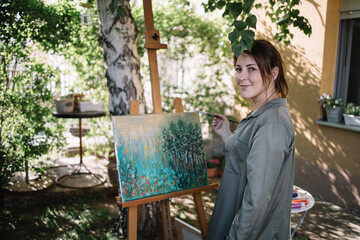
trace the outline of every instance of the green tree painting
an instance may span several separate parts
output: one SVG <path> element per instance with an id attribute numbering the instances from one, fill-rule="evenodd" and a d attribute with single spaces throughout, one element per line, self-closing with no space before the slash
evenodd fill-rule
<path id="1" fill-rule="evenodd" d="M 202 139 L 201 130 L 199 125 L 194 125 L 191 123 L 188 124 L 180 119 L 177 123 L 171 122 L 169 127 L 167 129 L 163 129 L 162 142 L 162 150 L 169 161 L 169 164 L 171 168 L 176 174 L 178 181 L 178 185 L 182 188 L 190 188 L 192 183 L 196 183 L 196 185 L 200 185 L 201 177 L 199 178 L 205 168 L 205 164 Z"/>

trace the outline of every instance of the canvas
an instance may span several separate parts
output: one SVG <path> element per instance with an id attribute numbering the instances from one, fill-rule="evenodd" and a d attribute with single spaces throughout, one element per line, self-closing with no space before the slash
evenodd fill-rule
<path id="1" fill-rule="evenodd" d="M 126 201 L 148 197 L 161 194 L 184 190 L 209 184 L 208 180 L 206 164 L 203 148 L 203 143 L 198 113 L 165 113 L 161 114 L 132 115 L 124 116 L 112 116 L 114 134 L 114 138 L 122 201 Z"/>

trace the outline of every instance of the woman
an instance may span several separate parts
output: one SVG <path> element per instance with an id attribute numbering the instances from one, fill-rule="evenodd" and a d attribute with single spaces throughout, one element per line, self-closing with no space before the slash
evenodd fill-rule
<path id="1" fill-rule="evenodd" d="M 236 82 L 240 89 L 242 97 L 252 99 L 253 109 L 241 122 L 235 131 L 231 133 L 228 121 L 225 116 L 217 114 L 219 118 L 214 118 L 212 125 L 216 133 L 220 135 L 225 143 L 226 166 L 206 237 L 207 240 L 236 239 L 287 239 L 289 235 L 292 190 L 294 174 L 294 130 L 290 114 L 286 106 L 287 102 L 286 97 L 288 89 L 284 74 L 283 63 L 280 54 L 270 42 L 263 40 L 255 40 L 252 47 L 251 51 L 246 51 L 236 60 Z"/>

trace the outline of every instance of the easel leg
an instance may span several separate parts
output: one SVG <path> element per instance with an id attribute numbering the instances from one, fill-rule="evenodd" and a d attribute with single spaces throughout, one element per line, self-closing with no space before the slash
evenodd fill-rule
<path id="1" fill-rule="evenodd" d="M 138 206 L 130 206 L 128 209 L 128 240 L 137 240 L 137 233 L 138 215 Z"/>
<path id="2" fill-rule="evenodd" d="M 160 201 L 161 205 L 161 212 L 163 225 L 164 239 L 165 240 L 171 240 L 173 239 L 172 226 L 170 214 L 169 200 L 167 199 Z"/>
<path id="3" fill-rule="evenodd" d="M 203 204 L 200 192 L 196 192 L 198 193 L 194 193 L 193 195 L 195 203 L 196 210 L 198 217 L 198 221 L 199 221 L 202 238 L 203 239 L 205 238 L 207 230 L 207 226 L 205 213 Z"/>

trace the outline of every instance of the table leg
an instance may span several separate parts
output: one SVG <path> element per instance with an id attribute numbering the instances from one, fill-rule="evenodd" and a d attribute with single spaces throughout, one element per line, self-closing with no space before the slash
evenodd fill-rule
<path id="1" fill-rule="evenodd" d="M 72 188 L 87 188 L 97 186 L 105 182 L 106 178 L 103 176 L 99 174 L 93 173 L 84 165 L 83 161 L 83 157 L 82 136 L 82 118 L 96 117 L 99 116 L 105 116 L 105 112 L 100 115 L 93 115 L 95 116 L 84 114 L 86 115 L 79 113 L 75 113 L 70 117 L 73 118 L 78 118 L 79 120 L 79 127 L 78 125 L 79 133 L 79 150 L 80 160 L 79 164 L 76 164 L 76 166 L 74 170 L 70 173 L 59 176 L 55 179 L 56 183 L 62 186 Z M 91 175 L 96 178 L 99 182 L 91 185 L 85 186 L 79 186 L 71 185 L 65 182 L 68 178 L 73 176 L 74 175 L 83 175 L 81 174 L 87 175 Z M 81 171 L 82 166 L 83 167 L 84 167 L 87 172 Z M 54 116 L 61 117 L 62 115 L 57 116 L 53 112 Z M 68 116 L 65 117 L 68 118 Z"/>
<path id="2" fill-rule="evenodd" d="M 290 223 L 290 235 L 291 233 L 290 237 L 290 240 L 292 239 L 294 235 L 297 230 L 301 225 L 303 222 L 306 215 L 308 211 L 305 211 L 304 215 L 300 218 L 299 224 L 295 227 L 293 232 L 291 232 L 291 220 Z"/>
<path id="3" fill-rule="evenodd" d="M 83 162 L 82 157 L 83 154 L 82 153 L 82 121 L 80 117 L 79 119 L 79 143 L 80 141 L 79 145 L 80 144 L 79 148 L 80 162 L 80 166 Z"/>

